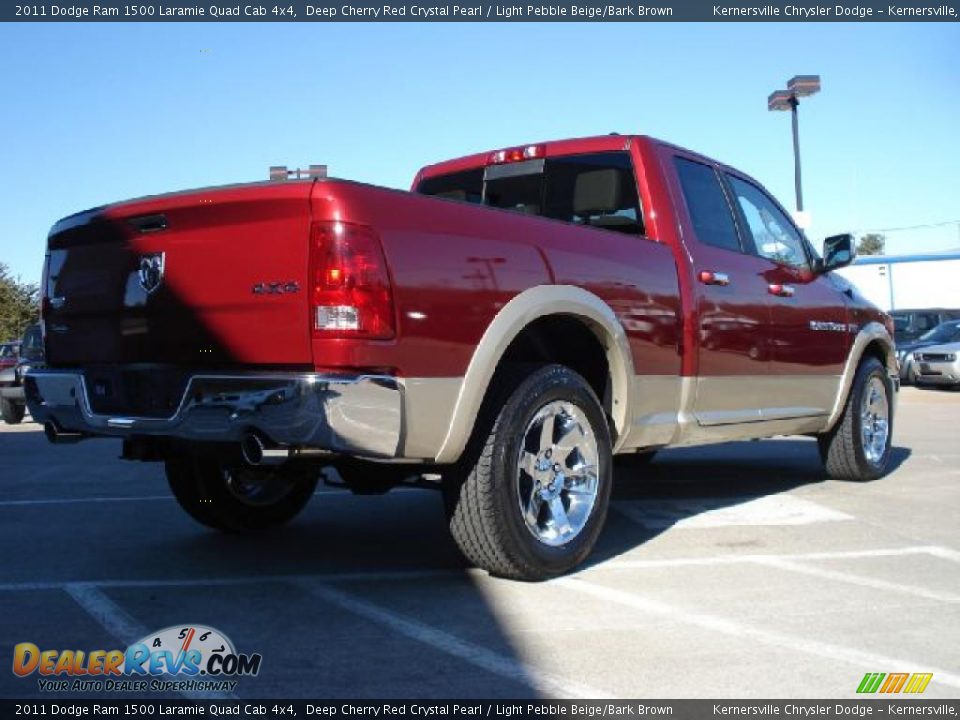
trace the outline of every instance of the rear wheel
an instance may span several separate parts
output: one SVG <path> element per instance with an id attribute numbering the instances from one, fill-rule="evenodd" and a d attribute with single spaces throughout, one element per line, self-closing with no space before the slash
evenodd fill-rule
<path id="1" fill-rule="evenodd" d="M 890 456 L 893 421 L 893 385 L 883 364 L 875 358 L 867 357 L 859 366 L 842 415 L 834 429 L 818 438 L 819 450 L 827 471 L 831 478 L 850 480 L 868 480 L 877 478 L 885 473 Z"/>
<path id="2" fill-rule="evenodd" d="M 495 575 L 525 580 L 542 580 L 567 572 L 582 562 L 592 550 L 605 520 L 611 488 L 611 445 L 605 415 L 593 391 L 582 377 L 566 367 L 552 365 L 538 369 L 518 383 L 502 382 L 494 391 L 478 421 L 478 432 L 456 472 L 445 478 L 451 532 L 460 550 L 471 562 Z"/>
<path id="3" fill-rule="evenodd" d="M 0 415 L 5 423 L 13 425 L 21 423 L 24 418 L 26 408 L 24 404 L 16 403 L 6 398 L 0 398 Z"/>
<path id="4" fill-rule="evenodd" d="M 307 464 L 289 463 L 272 467 L 256 467 L 222 462 L 211 458 L 181 456 L 166 460 L 166 476 L 179 505 L 195 520 L 212 528 L 237 532 L 261 529 L 284 524 L 298 514 L 312 497 L 318 481 L 317 467 Z"/>

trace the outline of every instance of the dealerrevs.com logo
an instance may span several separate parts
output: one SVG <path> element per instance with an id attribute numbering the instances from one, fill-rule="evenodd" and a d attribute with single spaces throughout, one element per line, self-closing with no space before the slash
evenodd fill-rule
<path id="1" fill-rule="evenodd" d="M 170 626 L 147 636 L 123 650 L 117 649 L 107 650 L 41 649 L 35 643 L 25 642 L 15 645 L 13 655 L 13 673 L 20 677 L 38 676 L 39 690 L 49 692 L 146 692 L 233 691 L 237 684 L 237 677 L 258 675 L 262 661 L 262 655 L 238 653 L 229 637 L 216 629 L 199 625 Z"/>

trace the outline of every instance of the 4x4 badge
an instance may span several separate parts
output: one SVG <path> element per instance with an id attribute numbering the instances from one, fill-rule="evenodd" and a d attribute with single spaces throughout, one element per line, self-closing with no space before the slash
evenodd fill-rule
<path id="1" fill-rule="evenodd" d="M 140 261 L 138 274 L 140 287 L 149 295 L 159 288 L 162 283 L 164 274 L 165 258 L 165 253 L 162 252 L 143 256 Z"/>

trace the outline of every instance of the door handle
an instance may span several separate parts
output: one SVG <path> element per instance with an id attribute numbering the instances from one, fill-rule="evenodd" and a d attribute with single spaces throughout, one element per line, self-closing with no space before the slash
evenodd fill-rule
<path id="1" fill-rule="evenodd" d="M 768 292 L 773 295 L 781 297 L 793 297 L 795 290 L 793 286 L 785 284 L 768 284 Z"/>
<path id="2" fill-rule="evenodd" d="M 725 286 L 730 284 L 729 276 L 725 273 L 721 272 L 705 271 L 701 271 L 699 274 L 699 279 L 701 283 L 709 285 L 716 285 Z"/>

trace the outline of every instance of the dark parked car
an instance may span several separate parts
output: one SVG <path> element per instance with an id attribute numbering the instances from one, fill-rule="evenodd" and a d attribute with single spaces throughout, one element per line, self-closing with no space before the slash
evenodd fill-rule
<path id="1" fill-rule="evenodd" d="M 915 341 L 897 345 L 897 353 L 900 364 L 900 372 L 901 380 L 905 383 L 915 383 L 920 371 L 917 359 L 917 351 L 926 348 L 938 345 L 960 342 L 960 320 L 954 320 L 939 324 L 919 337 Z"/>
<path id="2" fill-rule="evenodd" d="M 26 372 L 32 367 L 41 367 L 43 363 L 43 347 L 41 330 L 39 325 L 31 325 L 26 331 L 22 342 L 17 343 L 19 350 L 18 360 L 16 364 L 0 369 L 0 413 L 4 422 L 8 424 L 19 424 L 23 420 L 26 408 L 23 385 L 23 378 Z"/>
<path id="3" fill-rule="evenodd" d="M 951 309 L 933 308 L 931 309 L 917 309 L 895 310 L 890 313 L 894 320 L 895 326 L 894 339 L 898 349 L 918 339 L 923 335 L 943 323 L 953 320 L 960 320 L 960 309 Z"/>

